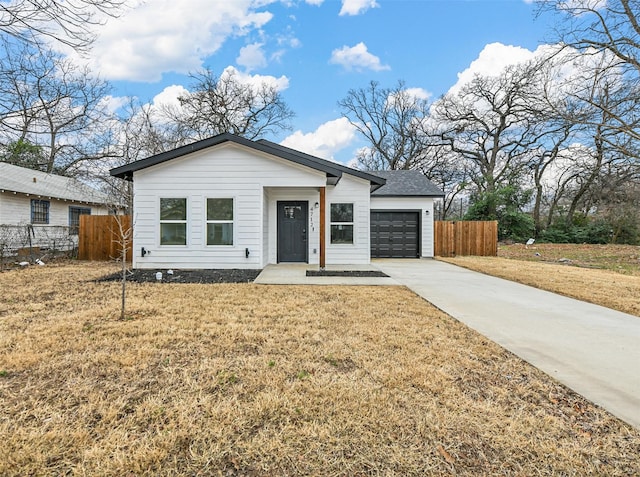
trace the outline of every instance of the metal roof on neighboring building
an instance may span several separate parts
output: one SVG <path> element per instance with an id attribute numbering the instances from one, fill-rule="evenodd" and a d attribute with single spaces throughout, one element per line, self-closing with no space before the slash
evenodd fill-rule
<path id="1" fill-rule="evenodd" d="M 99 204 L 109 203 L 109 197 L 105 194 L 90 187 L 76 179 L 43 172 L 21 167 L 0 161 L 0 192 L 7 191 L 57 199 Z"/>

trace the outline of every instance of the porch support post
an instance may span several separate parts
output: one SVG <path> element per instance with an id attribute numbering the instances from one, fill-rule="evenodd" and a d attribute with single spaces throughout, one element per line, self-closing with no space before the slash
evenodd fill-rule
<path id="1" fill-rule="evenodd" d="M 319 265 L 320 269 L 325 269 L 326 234 L 325 205 L 326 187 L 322 186 L 324 187 L 320 187 L 320 205 L 319 209 L 320 219 L 320 231 L 319 250 L 320 248 Z"/>

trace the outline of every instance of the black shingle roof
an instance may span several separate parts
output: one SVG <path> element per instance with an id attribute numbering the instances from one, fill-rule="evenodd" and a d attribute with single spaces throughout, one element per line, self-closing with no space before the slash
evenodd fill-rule
<path id="1" fill-rule="evenodd" d="M 434 184 L 419 171 L 413 170 L 394 170 L 392 171 L 370 171 L 369 173 L 380 177 L 386 179 L 385 185 L 372 192 L 371 196 L 390 197 L 406 197 L 410 196 L 417 197 L 443 197 L 444 193 Z"/>

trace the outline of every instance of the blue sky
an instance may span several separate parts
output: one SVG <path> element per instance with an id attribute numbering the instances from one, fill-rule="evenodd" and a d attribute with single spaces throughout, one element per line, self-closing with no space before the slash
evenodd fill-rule
<path id="1" fill-rule="evenodd" d="M 362 87 L 375 80 L 385 87 L 392 87 L 400 80 L 435 99 L 457 83 L 462 73 L 489 72 L 505 64 L 521 60 L 551 35 L 552 18 L 536 18 L 532 0 L 188 0 L 133 0 L 139 2 L 118 19 L 111 20 L 97 32 L 100 36 L 88 60 L 92 69 L 114 84 L 114 97 L 135 96 L 150 104 L 169 101 L 190 85 L 185 73 L 207 66 L 218 74 L 231 67 L 248 82 L 266 80 L 278 85 L 286 102 L 296 113 L 292 131 L 270 139 L 332 159 L 348 163 L 361 143 L 352 131 L 342 123 L 336 102 L 345 97 L 349 89 Z"/>

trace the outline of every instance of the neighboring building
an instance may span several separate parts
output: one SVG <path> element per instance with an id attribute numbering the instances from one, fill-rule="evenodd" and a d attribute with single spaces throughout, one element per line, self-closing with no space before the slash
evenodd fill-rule
<path id="1" fill-rule="evenodd" d="M 0 162 L 0 245 L 10 250 L 27 246 L 63 250 L 73 248 L 77 243 L 79 217 L 83 214 L 104 215 L 109 213 L 109 198 L 104 194 L 91 188 L 76 179 L 47 173 Z"/>
<path id="2" fill-rule="evenodd" d="M 433 199 L 444 195 L 418 172 L 384 173 L 360 171 L 263 140 L 254 141 L 227 133 L 110 170 L 113 176 L 133 181 L 134 268 L 262 268 L 268 264 L 283 262 L 301 262 L 322 266 L 336 264 L 368 264 L 372 256 L 433 257 Z M 402 190 L 402 182 L 407 182 L 407 190 Z"/>

